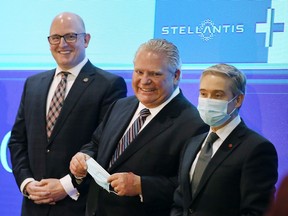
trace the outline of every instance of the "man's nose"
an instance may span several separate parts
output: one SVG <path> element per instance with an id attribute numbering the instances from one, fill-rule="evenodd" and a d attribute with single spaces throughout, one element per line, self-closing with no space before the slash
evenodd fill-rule
<path id="1" fill-rule="evenodd" d="M 64 38 L 65 37 L 61 37 L 60 40 L 59 46 L 66 46 L 67 44 L 67 43 Z"/>
<path id="2" fill-rule="evenodd" d="M 144 74 L 141 78 L 141 83 L 144 84 L 149 84 L 153 81 L 151 81 L 151 78 L 148 74 Z"/>

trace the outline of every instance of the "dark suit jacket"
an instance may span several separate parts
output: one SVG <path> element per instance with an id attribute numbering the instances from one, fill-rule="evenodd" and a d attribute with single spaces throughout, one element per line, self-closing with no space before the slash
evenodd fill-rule
<path id="1" fill-rule="evenodd" d="M 132 172 L 137 175 L 141 175 L 142 194 L 145 201 L 142 203 L 139 196 L 129 197 L 120 197 L 106 191 L 98 187 L 96 183 L 92 181 L 88 197 L 87 210 L 87 215 L 94 215 L 97 210 L 96 216 L 155 216 L 169 215 L 169 213 L 173 198 L 173 193 L 177 184 L 177 175 L 181 150 L 186 140 L 190 137 L 201 133 L 209 129 L 202 121 L 196 108 L 180 93 L 161 110 L 138 135 L 112 166 L 108 168 L 110 160 L 120 139 L 125 131 L 138 106 L 138 101 L 135 96 L 119 100 L 111 106 L 100 127 L 98 127 L 93 136 L 93 141 L 83 148 L 83 152 L 93 155 L 97 151 L 96 159 L 110 174 L 120 172 Z"/>
<path id="2" fill-rule="evenodd" d="M 212 158 L 205 171 L 200 182 L 194 197 L 191 197 L 191 187 L 189 176 L 189 172 L 196 155 L 207 134 L 200 135 L 189 140 L 183 155 L 179 176 L 179 186 L 175 192 L 174 197 L 174 206 L 170 216 L 190 215 L 197 216 L 259 216 L 263 214 L 267 207 L 270 199 L 274 191 L 274 186 L 278 178 L 277 169 L 278 163 L 276 150 L 270 142 L 258 134 L 246 127 L 243 120 L 232 132 L 223 143 Z"/>
<path id="3" fill-rule="evenodd" d="M 13 127 L 9 145 L 14 176 L 19 187 L 26 178 L 32 177 L 37 180 L 45 178 L 56 178 L 60 179 L 69 173 L 69 164 L 72 156 L 80 150 L 83 144 L 89 142 L 94 131 L 102 119 L 110 104 L 115 100 L 126 96 L 126 85 L 124 79 L 95 67 L 88 61 L 81 70 L 66 98 L 64 104 L 49 141 L 47 141 L 46 128 L 46 103 L 48 92 L 56 69 L 38 74 L 28 78 L 25 83 L 20 105 L 14 126 Z M 88 183 L 80 189 L 81 195 L 77 201 L 72 200 L 69 196 L 55 205 L 37 205 L 27 198 L 23 198 L 22 211 L 22 215 L 32 216 L 33 215 L 62 215 L 76 216 L 84 215 L 87 195 L 88 187 Z"/>

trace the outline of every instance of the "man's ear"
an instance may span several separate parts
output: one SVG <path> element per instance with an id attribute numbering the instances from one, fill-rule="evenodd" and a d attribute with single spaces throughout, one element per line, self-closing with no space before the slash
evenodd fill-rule
<path id="1" fill-rule="evenodd" d="M 241 107 L 244 100 L 245 95 L 243 94 L 239 94 L 241 95 L 237 96 L 236 100 L 236 104 L 235 107 L 237 108 Z"/>
<path id="2" fill-rule="evenodd" d="M 174 73 L 174 84 L 177 85 L 178 85 L 181 75 L 181 71 L 179 69 L 175 71 L 177 72 Z"/>
<path id="3" fill-rule="evenodd" d="M 85 48 L 87 48 L 90 40 L 91 39 L 91 35 L 88 33 L 87 33 L 84 38 L 85 46 Z"/>

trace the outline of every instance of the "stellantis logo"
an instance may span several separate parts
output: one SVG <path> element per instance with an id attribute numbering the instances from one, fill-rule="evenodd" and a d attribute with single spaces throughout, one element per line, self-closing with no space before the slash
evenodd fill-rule
<path id="1" fill-rule="evenodd" d="M 262 23 L 260 22 L 256 23 L 256 33 L 264 33 L 266 34 L 265 39 L 265 47 L 272 47 L 273 39 L 273 33 L 276 32 L 284 32 L 284 23 L 274 23 L 275 13 L 275 9 L 271 8 L 268 8 L 267 11 L 267 18 L 266 23 Z"/>
<path id="2" fill-rule="evenodd" d="M 176 26 L 178 25 L 172 26 L 163 26 L 161 30 L 162 30 L 161 34 L 164 35 L 195 35 L 193 34 L 199 35 L 202 40 L 207 41 L 211 40 L 216 34 L 227 33 L 243 33 L 244 31 L 244 25 L 242 24 L 220 24 L 216 25 L 212 20 L 208 19 L 207 19 L 203 21 L 197 26 L 186 25 Z"/>
<path id="3" fill-rule="evenodd" d="M 199 34 L 202 40 L 207 41 L 213 38 L 214 36 L 214 34 L 227 33 L 243 33 L 244 31 L 244 25 L 242 24 L 233 25 L 231 24 L 215 25 L 213 21 L 209 19 L 207 19 L 203 21 L 199 27 Z"/>

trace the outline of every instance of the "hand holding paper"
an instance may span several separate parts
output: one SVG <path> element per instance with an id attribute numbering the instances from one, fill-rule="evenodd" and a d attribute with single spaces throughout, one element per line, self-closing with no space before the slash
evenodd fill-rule
<path id="1" fill-rule="evenodd" d="M 88 167 L 87 171 L 93 178 L 97 184 L 109 192 L 113 192 L 116 194 L 114 191 L 110 191 L 109 189 L 109 185 L 110 185 L 107 181 L 108 177 L 110 177 L 110 174 L 101 166 L 92 158 L 89 158 L 86 162 Z"/>

